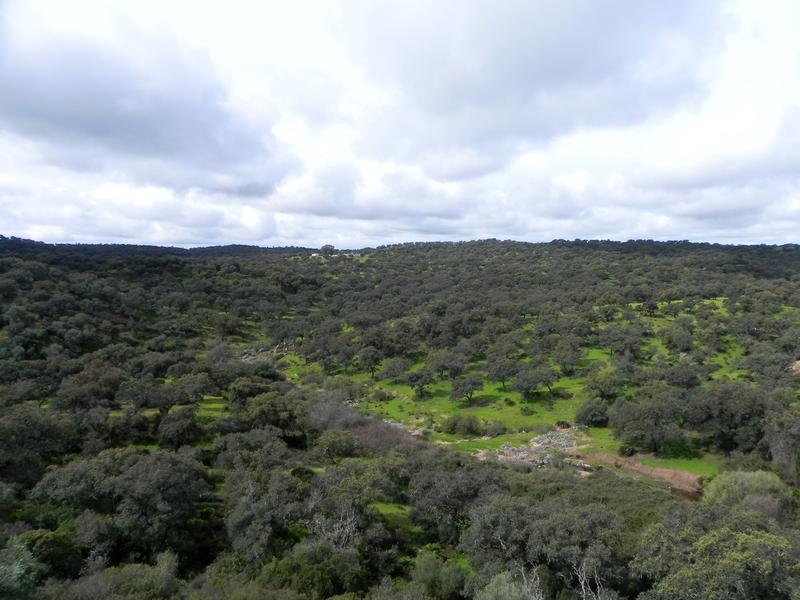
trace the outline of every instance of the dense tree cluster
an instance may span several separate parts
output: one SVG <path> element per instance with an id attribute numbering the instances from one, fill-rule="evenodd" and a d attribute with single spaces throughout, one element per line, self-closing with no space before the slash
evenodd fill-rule
<path id="1" fill-rule="evenodd" d="M 800 483 L 800 247 L 734 247 L 692 243 L 600 242 L 412 244 L 350 252 L 235 247 L 194 250 L 115 246 L 54 246 L 0 237 L 0 597 L 60 599 L 325 599 L 409 600 L 795 598 L 800 581 L 797 487 Z M 582 393 L 573 421 L 591 428 L 609 426 L 625 449 L 679 458 L 713 451 L 726 466 L 706 487 L 702 502 L 689 502 L 606 469 L 581 478 L 558 460 L 545 469 L 483 461 L 418 440 L 399 426 L 358 412 L 363 402 L 389 402 L 397 389 L 410 389 L 421 412 L 434 396 L 450 402 L 451 412 L 427 428 L 439 435 L 469 439 L 518 433 L 500 421 L 474 416 L 489 382 L 504 394 L 503 405 L 524 414 Z"/>

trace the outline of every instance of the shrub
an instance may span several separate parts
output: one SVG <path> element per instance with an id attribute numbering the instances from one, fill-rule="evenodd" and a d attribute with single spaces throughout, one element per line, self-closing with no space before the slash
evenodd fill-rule
<path id="1" fill-rule="evenodd" d="M 365 453 L 361 442 L 348 432 L 339 430 L 331 430 L 322 433 L 315 444 L 317 452 L 322 459 L 332 461 L 338 458 L 359 456 Z"/>
<path id="2" fill-rule="evenodd" d="M 600 398 L 593 398 L 584 402 L 577 410 L 575 420 L 578 424 L 591 427 L 604 426 L 608 424 L 608 402 Z"/>
<path id="3" fill-rule="evenodd" d="M 506 429 L 505 425 L 499 421 L 490 421 L 487 428 L 486 433 L 489 437 L 496 437 L 505 433 Z"/>
<path id="4" fill-rule="evenodd" d="M 617 452 L 622 456 L 626 457 L 633 456 L 637 451 L 636 447 L 626 444 L 621 444 Z"/>
<path id="5" fill-rule="evenodd" d="M 467 436 L 478 436 L 483 434 L 483 430 L 479 421 L 475 416 L 466 416 L 454 415 L 446 419 L 441 426 L 441 430 L 445 433 L 455 434 Z"/>

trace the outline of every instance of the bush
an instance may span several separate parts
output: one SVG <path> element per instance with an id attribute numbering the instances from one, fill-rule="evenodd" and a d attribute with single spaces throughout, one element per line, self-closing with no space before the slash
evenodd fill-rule
<path id="1" fill-rule="evenodd" d="M 782 502 L 788 502 L 791 495 L 791 490 L 775 473 L 764 471 L 743 472 L 739 471 L 728 471 L 717 475 L 706 487 L 704 495 L 704 501 L 709 504 L 719 505 L 730 507 L 740 504 L 750 497 L 759 496 L 766 496 L 775 498 Z"/>
<path id="2" fill-rule="evenodd" d="M 268 567 L 267 574 L 271 581 L 283 587 L 288 587 L 313 600 L 319 600 L 338 594 L 360 591 L 366 588 L 367 576 L 359 562 L 356 550 L 352 548 L 332 548 L 326 545 L 298 545 L 288 554 Z"/>
<path id="3" fill-rule="evenodd" d="M 623 444 L 619 446 L 618 452 L 620 456 L 629 457 L 634 455 L 638 451 L 635 447 L 627 444 Z"/>
<path id="4" fill-rule="evenodd" d="M 391 400 L 395 397 L 390 391 L 384 390 L 380 388 L 376 388 L 372 393 L 372 400 L 374 401 L 383 402 Z"/>
<path id="5" fill-rule="evenodd" d="M 202 435 L 202 430 L 196 422 L 196 410 L 193 406 L 189 408 L 183 408 L 168 414 L 163 418 L 158 427 L 158 442 L 160 446 L 176 449 L 184 445 L 186 445 L 198 440 Z"/>
<path id="6" fill-rule="evenodd" d="M 23 543 L 33 555 L 36 560 L 48 567 L 49 573 L 59 578 L 72 578 L 78 576 L 84 561 L 81 551 L 75 542 L 76 533 L 75 528 L 67 525 L 62 525 L 58 530 L 54 531 L 39 529 L 26 531 L 17 538 Z"/>
<path id="7" fill-rule="evenodd" d="M 389 379 L 397 382 L 405 375 L 407 370 L 411 367 L 412 363 L 411 361 L 405 358 L 393 358 L 385 362 L 382 370 L 378 375 L 378 379 Z"/>
<path id="8" fill-rule="evenodd" d="M 608 402 L 600 398 L 593 398 L 584 402 L 577 410 L 575 420 L 577 424 L 593 427 L 604 426 L 608 424 Z"/>
<path id="9" fill-rule="evenodd" d="M 321 434 L 315 445 L 316 451 L 323 460 L 333 461 L 339 458 L 360 456 L 364 454 L 364 449 L 360 441 L 348 432 L 339 430 L 330 430 Z"/>
<path id="10" fill-rule="evenodd" d="M 413 582 L 423 588 L 430 597 L 445 600 L 463 597 L 463 592 L 467 576 L 465 569 L 452 560 L 444 560 L 438 557 L 434 552 L 422 551 L 417 555 L 411 575 Z"/>
<path id="11" fill-rule="evenodd" d="M 506 429 L 505 425 L 499 421 L 494 420 L 490 422 L 487 428 L 486 433 L 489 437 L 496 437 L 505 433 Z"/>
<path id="12" fill-rule="evenodd" d="M 483 435 L 483 429 L 477 418 L 473 416 L 465 416 L 455 415 L 447 418 L 441 426 L 441 431 L 445 433 L 455 434 L 467 436 L 478 436 Z"/>

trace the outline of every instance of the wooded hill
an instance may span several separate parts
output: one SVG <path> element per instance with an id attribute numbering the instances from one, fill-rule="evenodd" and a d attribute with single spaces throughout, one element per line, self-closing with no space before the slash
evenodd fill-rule
<path id="1" fill-rule="evenodd" d="M 426 243 L 350 251 L 229 247 L 190 250 L 131 246 L 50 245 L 12 238 L 0 241 L 0 598 L 356 599 L 795 598 L 800 581 L 797 491 L 800 480 L 800 247 L 597 241 Z M 555 455 L 544 467 L 492 459 L 492 452 L 523 445 L 558 427 L 574 436 L 584 463 L 606 467 L 579 474 L 568 455 Z M 609 466 L 609 458 L 623 454 L 634 464 L 702 475 L 703 499 L 693 503 L 671 495 L 665 483 Z"/>

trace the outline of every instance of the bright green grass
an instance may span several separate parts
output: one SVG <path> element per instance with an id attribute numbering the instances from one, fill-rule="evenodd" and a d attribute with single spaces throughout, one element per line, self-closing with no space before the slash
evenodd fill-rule
<path id="1" fill-rule="evenodd" d="M 373 502 L 368 505 L 381 515 L 388 526 L 392 528 L 406 532 L 414 536 L 421 536 L 424 532 L 424 528 L 413 523 L 410 518 L 411 506 L 393 502 Z"/>
<path id="2" fill-rule="evenodd" d="M 303 377 L 310 375 L 321 375 L 323 371 L 320 365 L 306 363 L 303 357 L 293 353 L 287 353 L 281 360 L 281 369 L 288 379 L 294 383 L 299 383 Z"/>
<path id="3" fill-rule="evenodd" d="M 468 573 L 475 573 L 470 561 L 470 557 L 466 553 L 455 550 L 452 550 L 446 553 L 446 557 L 452 560 L 460 567 Z"/>
<path id="4" fill-rule="evenodd" d="M 703 456 L 695 458 L 665 458 L 646 456 L 636 456 L 635 460 L 640 463 L 648 466 L 674 469 L 706 476 L 718 474 L 722 461 L 721 457 L 709 454 Z"/>
<path id="5" fill-rule="evenodd" d="M 786 304 L 782 304 L 781 303 L 780 308 L 782 312 L 800 312 L 800 306 L 795 306 Z"/>
<path id="6" fill-rule="evenodd" d="M 425 398 L 418 401 L 411 386 L 387 380 L 373 380 L 367 372 L 347 374 L 352 381 L 369 385 L 392 395 L 386 400 L 363 400 L 359 406 L 362 411 L 387 420 L 401 423 L 409 427 L 426 430 L 429 441 L 443 443 L 461 452 L 474 453 L 481 450 L 496 450 L 506 443 L 516 446 L 527 444 L 531 438 L 553 426 L 560 421 L 573 422 L 577 409 L 588 397 L 582 377 L 561 377 L 553 384 L 554 396 L 542 390 L 533 402 L 524 402 L 520 394 L 511 390 L 508 382 L 505 389 L 499 384 L 488 382 L 474 394 L 472 402 L 450 399 L 451 381 L 438 379 L 427 387 Z M 465 438 L 461 436 L 437 432 L 433 429 L 452 415 L 473 416 L 483 423 L 498 421 L 506 427 L 507 433 L 491 438 L 485 437 Z M 704 475 L 712 475 L 718 471 L 721 459 L 711 454 L 700 458 L 676 459 L 637 456 L 635 460 L 650 466 L 671 468 Z M 609 428 L 590 428 L 585 431 L 586 439 L 579 442 L 585 454 L 600 453 L 617 454 L 620 446 Z M 299 356 L 289 355 L 285 361 L 287 377 L 300 380 L 303 375 L 319 368 L 315 365 L 307 365 Z M 594 362 L 609 362 L 611 352 L 601 347 L 586 348 L 579 367 L 583 368 Z M 741 355 L 741 348 L 732 346 L 712 360 L 726 372 L 737 372 L 730 364 Z M 653 355 L 669 356 L 669 351 L 658 336 L 646 340 L 645 347 Z M 670 320 L 662 317 L 649 317 L 650 324 L 656 332 L 669 324 Z M 485 376 L 483 362 L 470 364 L 467 373 Z M 418 360 L 411 367 L 411 371 L 423 368 L 426 362 Z M 523 415 L 520 410 L 524 406 L 534 411 L 529 415 Z"/>
<path id="7" fill-rule="evenodd" d="M 683 304 L 684 300 L 682 299 L 674 299 L 676 300 L 658 301 L 657 304 L 658 309 L 661 310 L 666 307 L 673 304 Z"/>
<path id="8" fill-rule="evenodd" d="M 721 457 L 706 453 L 704 456 L 695 458 L 665 458 L 650 456 L 637 455 L 633 457 L 635 461 L 648 466 L 674 469 L 702 475 L 712 475 L 718 472 L 722 461 Z M 616 455 L 620 446 L 620 442 L 614 438 L 610 428 L 589 428 L 586 432 L 589 438 L 588 443 L 581 450 L 589 456 L 594 453 L 603 452 Z"/>
<path id="9" fill-rule="evenodd" d="M 651 356 L 651 360 L 654 360 L 659 357 L 666 359 L 670 356 L 670 353 L 664 342 L 661 338 L 656 337 L 646 341 L 643 345 L 643 356 Z"/>
<path id="10" fill-rule="evenodd" d="M 709 359 L 707 363 L 717 365 L 721 367 L 711 375 L 713 379 L 725 377 L 734 379 L 748 377 L 748 370 L 738 368 L 734 365 L 744 356 L 744 350 L 741 346 L 729 339 L 726 340 L 727 348 Z"/>
<path id="11" fill-rule="evenodd" d="M 621 443 L 613 437 L 612 429 L 605 427 L 593 427 L 587 429 L 585 432 L 589 439 L 585 446 L 581 449 L 587 454 L 599 452 L 604 452 L 612 454 L 617 454 Z"/>
<path id="12" fill-rule="evenodd" d="M 726 298 L 722 297 L 707 299 L 702 303 L 714 306 L 716 312 L 722 316 L 729 316 L 729 312 L 725 304 Z"/>
<path id="13" fill-rule="evenodd" d="M 519 446 L 527 444 L 531 439 L 537 435 L 534 431 L 522 433 L 503 434 L 493 438 L 477 438 L 466 440 L 461 440 L 451 443 L 450 447 L 463 452 L 472 453 L 483 450 L 497 450 L 502 446 L 507 443 L 513 446 Z"/>
<path id="14" fill-rule="evenodd" d="M 656 335 L 660 332 L 669 327 L 672 321 L 672 320 L 665 317 L 658 316 L 654 316 L 640 315 L 640 320 L 644 323 L 648 325 Z"/>
<path id="15" fill-rule="evenodd" d="M 474 396 L 473 401 L 468 404 L 461 400 L 451 400 L 449 396 L 452 388 L 449 381 L 438 381 L 427 388 L 429 396 L 422 400 L 416 400 L 410 386 L 383 381 L 378 383 L 379 387 L 394 394 L 394 398 L 384 401 L 369 401 L 360 403 L 361 410 L 377 416 L 417 427 L 430 427 L 435 424 L 440 424 L 448 417 L 456 414 L 475 417 L 483 421 L 499 421 L 509 429 L 518 430 L 554 424 L 558 421 L 570 421 L 585 398 L 580 377 L 562 377 L 553 386 L 554 392 L 567 391 L 573 394 L 572 398 L 550 398 L 546 392 L 539 393 L 541 397 L 530 403 L 523 402 L 519 393 L 502 389 L 502 385 L 488 382 Z M 523 406 L 530 408 L 534 414 L 524 416 L 520 411 Z M 512 401 L 513 405 L 507 404 L 506 399 Z"/>
<path id="16" fill-rule="evenodd" d="M 598 347 L 588 347 L 585 352 L 584 361 L 588 362 L 609 360 L 611 356 L 611 352 L 606 349 Z"/>
<path id="17" fill-rule="evenodd" d="M 227 402 L 223 397 L 217 396 L 210 396 L 206 395 L 198 404 L 197 411 L 197 420 L 201 423 L 206 424 L 210 422 L 228 417 L 231 413 Z"/>

